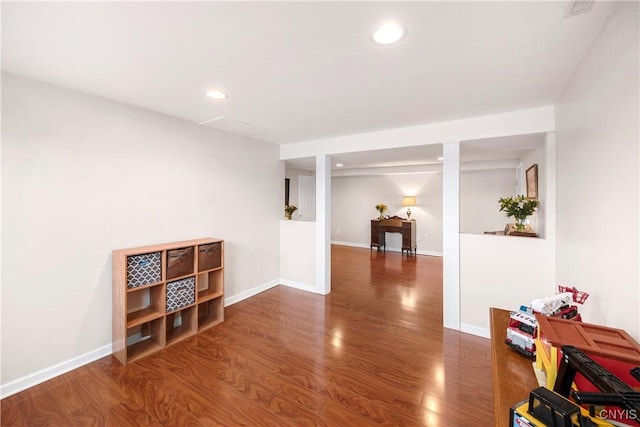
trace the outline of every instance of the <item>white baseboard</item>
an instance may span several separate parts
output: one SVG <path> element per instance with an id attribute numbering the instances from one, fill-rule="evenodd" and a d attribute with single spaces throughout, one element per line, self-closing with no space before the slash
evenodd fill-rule
<path id="1" fill-rule="evenodd" d="M 337 241 L 331 241 L 331 244 L 339 245 L 344 246 L 356 247 L 370 249 L 371 246 L 369 245 L 364 244 L 347 242 Z"/>
<path id="2" fill-rule="evenodd" d="M 112 345 L 109 344 L 55 365 L 17 379 L 0 386 L 0 398 L 2 399 L 39 384 L 82 366 L 109 355 L 112 353 Z"/>
<path id="3" fill-rule="evenodd" d="M 370 249 L 372 247 L 366 244 L 356 243 L 337 241 L 333 241 L 330 243 L 337 245 L 354 247 Z M 443 257 L 443 252 L 426 251 L 422 250 L 417 250 L 416 253 L 422 255 L 430 256 Z M 385 250 L 391 252 L 402 252 L 401 247 L 386 247 Z"/>
<path id="4" fill-rule="evenodd" d="M 281 278 L 279 283 L 282 285 L 293 288 L 313 293 L 318 293 L 318 292 L 315 287 L 315 286 L 310 285 Z"/>
<path id="5" fill-rule="evenodd" d="M 483 328 L 476 326 L 468 324 L 461 323 L 460 326 L 460 331 L 463 332 L 489 339 L 491 338 L 489 329 Z"/>
<path id="6" fill-rule="evenodd" d="M 280 284 L 280 279 L 275 279 L 268 282 L 248 290 L 232 296 L 225 298 L 224 302 L 224 306 L 226 307 L 249 298 L 260 293 L 272 288 Z"/>
<path id="7" fill-rule="evenodd" d="M 103 357 L 112 354 L 112 343 L 104 346 L 55 365 L 17 379 L 6 384 L 0 385 L 0 399 L 7 397 L 22 391 L 92 362 Z M 228 306 L 248 298 L 280 284 L 281 280 L 277 279 L 225 299 L 224 305 Z M 306 290 L 308 289 L 300 288 Z"/>

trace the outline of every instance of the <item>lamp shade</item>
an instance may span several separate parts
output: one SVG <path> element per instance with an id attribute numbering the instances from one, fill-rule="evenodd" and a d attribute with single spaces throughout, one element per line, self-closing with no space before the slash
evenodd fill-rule
<path id="1" fill-rule="evenodd" d="M 412 196 L 404 196 L 402 200 L 402 206 L 416 206 L 416 197 Z"/>

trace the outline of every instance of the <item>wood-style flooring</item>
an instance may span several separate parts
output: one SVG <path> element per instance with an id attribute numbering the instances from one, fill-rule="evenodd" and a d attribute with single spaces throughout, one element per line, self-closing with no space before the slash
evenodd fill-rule
<path id="1" fill-rule="evenodd" d="M 442 328 L 442 258 L 411 255 L 340 246 L 332 246 L 332 294 L 323 296 L 279 286 L 226 308 L 224 323 L 125 367 L 109 356 L 1 401 L 2 426 L 428 426 L 494 426 L 490 340 Z"/>

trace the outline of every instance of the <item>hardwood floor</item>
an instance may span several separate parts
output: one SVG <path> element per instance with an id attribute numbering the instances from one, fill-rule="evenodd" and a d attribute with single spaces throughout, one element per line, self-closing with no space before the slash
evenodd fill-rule
<path id="1" fill-rule="evenodd" d="M 406 426 L 494 426 L 492 379 L 489 340 L 442 328 L 442 258 L 419 256 L 407 257 L 397 253 L 339 246 L 332 246 L 332 294 L 321 296 L 279 286 L 227 308 L 225 323 L 125 367 L 109 356 L 1 401 L 1 426 L 367 426 L 371 425 Z"/>

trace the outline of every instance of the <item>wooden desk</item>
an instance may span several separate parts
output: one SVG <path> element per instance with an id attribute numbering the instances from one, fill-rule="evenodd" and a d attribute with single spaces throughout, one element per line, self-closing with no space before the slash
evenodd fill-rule
<path id="1" fill-rule="evenodd" d="M 533 368 L 533 360 L 525 357 L 509 347 L 504 342 L 510 311 L 496 308 L 490 308 L 491 330 L 491 354 L 493 370 L 494 406 L 495 421 L 497 427 L 509 427 L 509 408 L 522 400 L 528 399 L 530 391 L 538 387 L 538 383 Z"/>
<path id="2" fill-rule="evenodd" d="M 416 229 L 416 221 L 406 220 L 398 217 L 394 217 L 386 220 L 372 219 L 371 222 L 371 238 L 370 249 L 375 247 L 379 250 L 381 246 L 386 251 L 386 233 L 400 233 L 402 236 L 402 254 L 406 250 L 408 255 L 415 254 L 417 250 Z"/>

